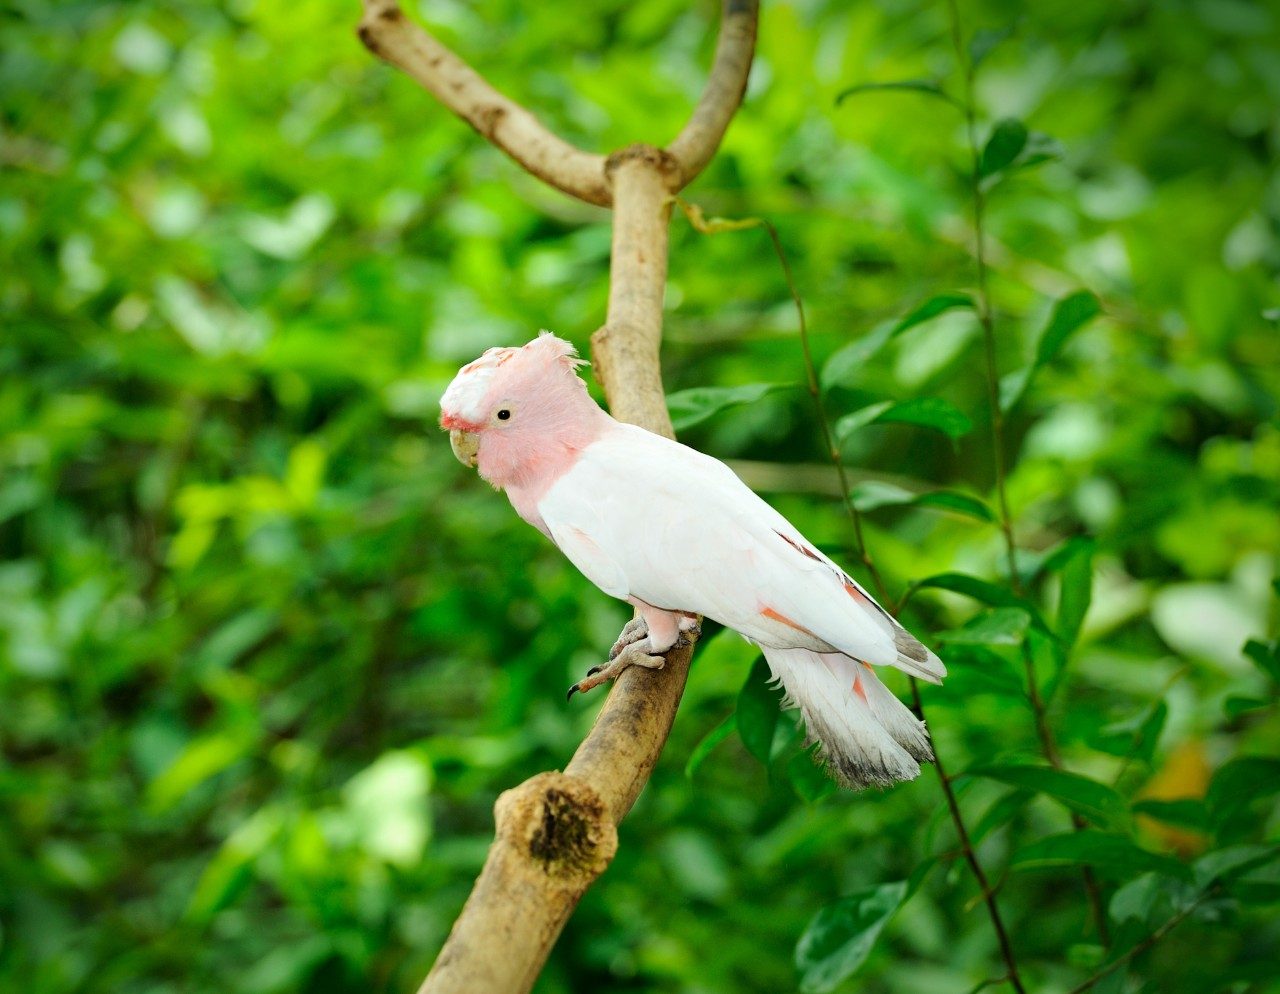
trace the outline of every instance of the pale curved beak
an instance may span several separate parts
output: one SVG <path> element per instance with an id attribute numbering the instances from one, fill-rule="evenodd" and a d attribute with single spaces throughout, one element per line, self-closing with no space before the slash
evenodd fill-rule
<path id="1" fill-rule="evenodd" d="M 476 466 L 478 457 L 479 439 L 478 434 L 454 428 L 450 433 L 450 441 L 452 449 L 457 459 L 465 465 L 472 468 Z"/>

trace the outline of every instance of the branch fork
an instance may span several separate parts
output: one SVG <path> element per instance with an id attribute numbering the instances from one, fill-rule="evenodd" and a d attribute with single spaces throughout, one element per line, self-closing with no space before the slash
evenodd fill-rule
<path id="1" fill-rule="evenodd" d="M 588 152 L 554 134 L 528 110 L 500 92 L 446 46 L 404 15 L 396 0 L 364 0 L 358 36 L 371 53 L 401 69 L 523 169 L 559 191 L 584 202 L 613 209 L 611 281 L 605 324 L 591 336 L 593 366 L 614 417 L 674 438 L 658 366 L 668 257 L 668 225 L 673 198 L 710 162 L 745 92 L 756 39 L 758 0 L 724 0 L 714 61 L 705 89 L 682 130 L 665 148 L 639 142 L 605 155 Z M 594 724 L 563 772 L 545 772 L 502 794 L 495 807 L 496 835 L 477 882 L 419 994 L 513 994 L 530 990 L 562 928 L 588 886 L 603 872 L 617 849 L 617 827 L 645 785 L 668 736 L 685 685 L 692 642 L 671 649 L 661 669 L 628 668 L 618 677 Z"/>

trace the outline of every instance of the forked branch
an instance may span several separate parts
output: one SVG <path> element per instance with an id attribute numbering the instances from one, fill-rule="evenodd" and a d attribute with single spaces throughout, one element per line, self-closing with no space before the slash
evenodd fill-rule
<path id="1" fill-rule="evenodd" d="M 406 18 L 396 0 L 363 0 L 364 14 L 357 30 L 361 40 L 372 53 L 403 70 L 464 121 L 533 175 L 570 196 L 600 206 L 612 205 L 612 190 L 605 174 L 606 156 L 584 151 L 553 133 L 529 111 L 494 88 L 469 65 L 418 24 Z M 678 168 L 672 173 L 673 193 L 690 183 L 711 160 L 742 98 L 754 54 L 759 0 L 725 0 L 713 65 L 706 86 L 687 124 L 666 149 Z"/>
<path id="2" fill-rule="evenodd" d="M 364 0 L 364 14 L 358 29 L 359 38 L 372 53 L 402 69 L 453 112 L 530 173 L 563 192 L 590 203 L 606 206 L 612 201 L 604 173 L 605 156 L 585 152 L 549 131 L 533 114 L 498 91 L 442 43 L 404 15 L 396 0 Z"/>
<path id="3" fill-rule="evenodd" d="M 402 69 L 531 174 L 579 200 L 614 208 L 610 291 L 605 325 L 592 336 L 592 357 L 614 417 L 672 437 L 658 362 L 668 255 L 668 224 L 672 197 L 709 163 L 744 93 L 756 36 L 757 0 L 726 0 L 713 70 L 689 122 L 666 150 L 635 144 L 607 156 L 585 152 L 553 134 L 524 108 L 500 93 L 446 47 L 403 15 L 395 0 L 365 0 L 359 35 L 369 50 Z M 603 872 L 617 848 L 616 828 L 644 787 L 667 739 L 686 682 L 691 646 L 669 652 L 663 670 L 627 669 L 616 682 L 593 727 L 563 772 L 545 772 L 502 794 L 495 808 L 497 834 L 472 892 L 419 994 L 517 994 L 531 989 L 557 937 L 587 887 Z"/>

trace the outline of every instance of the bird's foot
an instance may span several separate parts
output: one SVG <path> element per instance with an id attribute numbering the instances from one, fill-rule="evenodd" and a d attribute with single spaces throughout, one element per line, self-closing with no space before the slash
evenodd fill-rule
<path id="1" fill-rule="evenodd" d="M 613 656 L 609 662 L 601 666 L 592 667 L 583 679 L 569 688 L 566 699 L 571 699 L 576 692 L 586 692 L 602 684 L 615 679 L 625 670 L 633 665 L 649 669 L 661 669 L 665 663 L 665 656 L 648 654 L 645 650 L 648 648 L 647 641 L 636 640 L 625 646 Z"/>
<path id="2" fill-rule="evenodd" d="M 642 616 L 637 616 L 627 623 L 609 652 L 608 659 L 613 660 L 627 647 L 647 637 L 648 633 L 648 625 Z"/>

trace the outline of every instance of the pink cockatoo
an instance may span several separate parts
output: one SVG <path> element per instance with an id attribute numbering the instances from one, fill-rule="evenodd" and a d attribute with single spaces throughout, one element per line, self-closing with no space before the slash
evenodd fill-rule
<path id="1" fill-rule="evenodd" d="M 542 532 L 603 592 L 631 603 L 638 612 L 611 651 L 610 660 L 569 691 L 590 689 L 633 665 L 661 668 L 664 653 L 697 627 L 699 616 L 711 618 L 759 645 L 790 706 L 797 706 L 833 776 L 848 787 L 884 786 L 919 775 L 919 763 L 933 759 L 926 728 L 875 675 L 872 665 L 888 665 L 937 684 L 945 674 L 944 664 L 883 610 L 866 591 L 718 460 L 669 439 L 614 419 L 594 402 L 576 371 L 582 361 L 571 344 L 545 332 L 521 348 L 493 348 L 462 368 L 443 395 L 441 426 L 449 431 L 454 454 L 496 488 L 504 490 L 519 516 Z"/>

